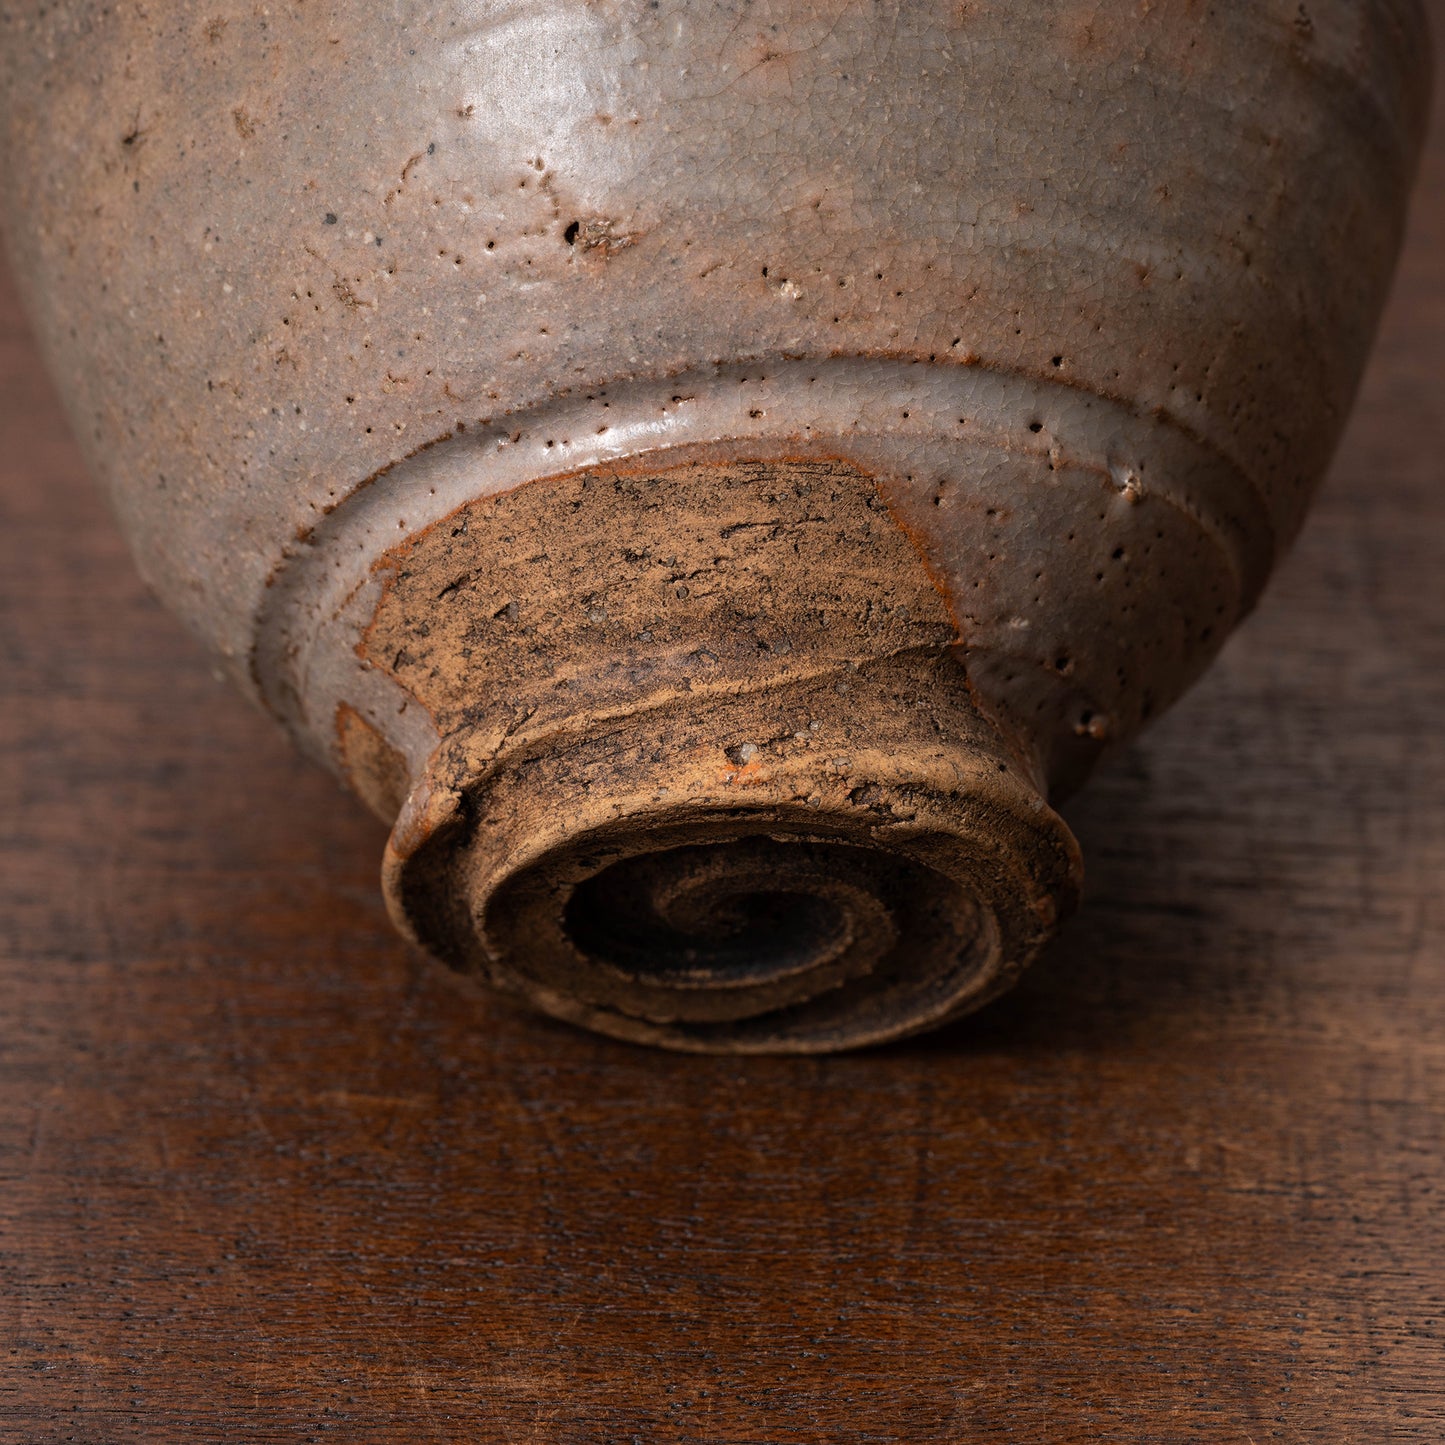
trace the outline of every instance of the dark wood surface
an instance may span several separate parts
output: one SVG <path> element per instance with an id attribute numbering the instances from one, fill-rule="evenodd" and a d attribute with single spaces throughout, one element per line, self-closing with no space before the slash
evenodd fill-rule
<path id="1" fill-rule="evenodd" d="M 1068 809 L 1091 868 L 1087 908 L 1015 995 L 943 1035 L 868 1055 L 809 1061 L 676 1058 L 603 1041 L 489 1004 L 396 941 L 377 896 L 380 828 L 232 694 L 141 585 L 78 458 L 7 283 L 0 297 L 0 948 L 0 1441 L 699 1442 L 1438 1441 L 1445 1438 L 1445 316 L 1445 132 L 1438 124 L 1395 297 L 1346 442 L 1306 531 L 1261 606 L 1202 685 Z"/>

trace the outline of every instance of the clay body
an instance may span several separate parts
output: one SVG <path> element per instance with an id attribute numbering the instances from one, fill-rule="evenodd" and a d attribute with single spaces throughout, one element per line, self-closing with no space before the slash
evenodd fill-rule
<path id="1" fill-rule="evenodd" d="M 1297 526 L 1342 428 L 1393 266 L 1427 98 L 1424 21 L 1412 0 L 1147 6 L 754 3 L 471 3 L 254 7 L 225 1 L 150 11 L 72 3 L 0 18 L 7 237 L 52 366 L 147 577 L 262 705 L 394 826 L 383 875 L 396 922 L 437 956 L 560 1016 L 630 1038 L 695 1049 L 820 1050 L 896 1037 L 974 1008 L 1007 984 L 1075 902 L 1078 850 L 1049 802 L 1188 687 L 1251 605 Z"/>

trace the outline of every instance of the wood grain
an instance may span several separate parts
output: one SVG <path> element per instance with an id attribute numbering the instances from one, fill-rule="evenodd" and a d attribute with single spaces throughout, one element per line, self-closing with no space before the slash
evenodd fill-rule
<path id="1" fill-rule="evenodd" d="M 1439 1441 L 1445 1429 L 1445 461 L 1445 128 L 1437 121 L 1397 290 L 1344 447 L 1296 552 L 1204 684 L 1068 810 L 1090 865 L 1087 908 L 1016 994 L 940 1036 L 864 1056 L 741 1062 L 650 1053 L 508 1012 L 407 951 L 385 922 L 375 878 L 383 830 L 234 697 L 138 582 L 45 381 L 11 288 L 0 296 L 0 998 L 0 1438 L 5 1441 L 698 1442 Z"/>

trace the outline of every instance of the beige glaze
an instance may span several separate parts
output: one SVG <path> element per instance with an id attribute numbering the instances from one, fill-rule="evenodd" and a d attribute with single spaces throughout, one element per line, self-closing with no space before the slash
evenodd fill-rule
<path id="1" fill-rule="evenodd" d="M 440 957 L 554 1013 L 623 1036 L 697 1049 L 824 1049 L 896 1037 L 974 1007 L 1009 981 L 1076 899 L 1078 851 L 1047 801 L 1181 694 L 1255 600 L 1326 466 L 1349 408 L 1398 246 L 1426 100 L 1424 20 L 1413 1 L 1083 6 L 1048 3 L 513 3 L 255 6 L 224 0 L 206 7 L 63 4 L 0 16 L 0 133 L 9 243 L 49 358 L 147 577 L 295 737 L 395 825 L 384 874 L 397 923 Z"/>

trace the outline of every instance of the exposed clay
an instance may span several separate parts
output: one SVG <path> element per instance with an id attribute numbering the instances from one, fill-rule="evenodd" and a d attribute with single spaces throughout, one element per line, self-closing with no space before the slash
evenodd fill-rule
<path id="1" fill-rule="evenodd" d="M 743 701 L 748 694 L 821 678 L 846 695 L 849 675 L 867 662 L 907 653 L 941 654 L 960 639 L 946 600 L 869 476 L 843 461 L 608 467 L 538 482 L 468 504 L 400 545 L 377 562 L 386 587 L 359 646 L 363 657 L 418 699 L 446 744 L 451 786 L 465 786 L 502 751 L 557 734 L 594 729 L 615 717 L 719 693 Z M 739 720 L 737 734 L 719 738 L 713 772 L 746 786 L 771 738 Z"/>
<path id="2" fill-rule="evenodd" d="M 410 772 L 405 756 L 387 740 L 385 736 L 352 707 L 344 703 L 337 708 L 337 746 L 346 781 L 359 798 L 388 823 L 392 822 L 401 810 L 411 786 Z"/>
<path id="3" fill-rule="evenodd" d="M 362 651 L 426 710 L 443 742 L 426 769 L 427 798 L 454 797 L 455 816 L 414 849 L 393 847 L 386 883 L 394 917 L 431 950 L 556 1013 L 626 1037 L 688 1047 L 823 1049 L 893 1037 L 935 1023 L 991 995 L 1026 962 L 1076 896 L 1078 858 L 1067 829 L 1041 802 L 1026 750 L 997 732 L 971 695 L 948 602 L 868 475 L 838 460 L 598 469 L 538 482 L 468 504 L 395 549 L 380 564 L 389 574 Z M 350 767 L 365 779 L 375 774 L 369 740 Z"/>
<path id="4" fill-rule="evenodd" d="M 1073 841 L 1048 804 L 1186 690 L 1249 609 L 1301 518 L 1342 428 L 1392 269 L 1426 104 L 1425 25 L 1415 0 L 1268 3 L 1203 15 L 1184 0 L 1082 17 L 1050 0 L 872 7 L 667 0 L 515 0 L 444 15 L 428 5 L 255 8 L 220 0 L 204 13 L 63 3 L 0 15 L 0 156 L 10 249 L 75 422 L 149 579 L 292 736 L 394 824 L 384 884 L 397 922 L 436 953 L 556 1014 L 629 1037 L 704 1050 L 824 1049 L 900 1035 L 977 1005 L 1014 974 L 1070 905 L 1078 883 Z"/>

